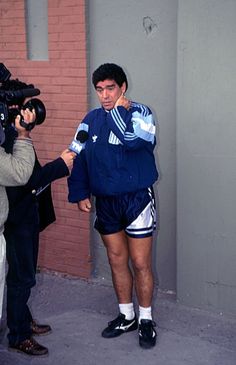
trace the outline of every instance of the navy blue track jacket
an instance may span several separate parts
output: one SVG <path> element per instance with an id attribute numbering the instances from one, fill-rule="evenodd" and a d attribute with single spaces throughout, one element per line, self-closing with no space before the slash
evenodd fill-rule
<path id="1" fill-rule="evenodd" d="M 86 142 L 82 143 L 82 150 L 76 157 L 68 182 L 69 193 L 68 200 L 73 203 L 89 198 L 91 194 L 95 196 L 104 196 L 119 195 L 124 193 L 133 192 L 143 188 L 151 186 L 158 178 L 158 173 L 153 152 L 156 144 L 155 131 L 155 125 L 151 111 L 147 106 L 133 102 L 129 110 L 125 109 L 122 105 L 109 111 L 99 108 L 89 112 L 79 126 L 79 130 L 85 130 L 88 134 L 88 138 Z"/>

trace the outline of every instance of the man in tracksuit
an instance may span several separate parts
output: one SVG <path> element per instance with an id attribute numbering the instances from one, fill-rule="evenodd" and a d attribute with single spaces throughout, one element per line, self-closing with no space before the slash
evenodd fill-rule
<path id="1" fill-rule="evenodd" d="M 87 132 L 87 140 L 81 143 L 82 149 L 76 158 L 71 174 L 68 180 L 69 192 L 69 202 L 78 203 L 79 209 L 85 212 L 91 212 L 90 195 L 96 196 L 96 216 L 95 227 L 100 234 L 106 248 L 112 275 L 113 284 L 119 304 L 119 316 L 109 323 L 102 333 L 104 338 L 112 338 L 139 328 L 139 345 L 144 348 L 149 348 L 155 346 L 156 338 L 155 323 L 152 319 L 152 311 L 151 307 L 154 283 L 151 264 L 152 237 L 156 224 L 156 214 L 154 193 L 152 186 L 158 178 L 153 151 L 156 143 L 155 134 L 155 125 L 151 111 L 147 106 L 132 101 L 126 98 L 125 93 L 128 87 L 128 81 L 122 68 L 115 64 L 106 63 L 100 66 L 93 74 L 92 79 L 101 107 L 88 113 L 79 126 L 79 131 Z M 138 319 L 135 313 L 132 296 L 133 284 L 135 288 L 139 307 Z M 129 259 L 132 263 L 133 274 L 129 266 Z"/>

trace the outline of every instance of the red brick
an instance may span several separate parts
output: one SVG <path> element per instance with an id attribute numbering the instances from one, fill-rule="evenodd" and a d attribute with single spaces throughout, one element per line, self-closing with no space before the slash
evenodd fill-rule
<path id="1" fill-rule="evenodd" d="M 20 0 L 14 0 L 14 6 L 12 6 L 13 1 L 1 0 L 1 36 L 0 40 L 1 60 L 12 73 L 12 78 L 18 78 L 22 81 L 33 84 L 42 91 L 38 97 L 44 102 L 47 110 L 47 118 L 44 124 L 35 128 L 32 135 L 39 159 L 42 164 L 46 163 L 57 157 L 69 144 L 79 123 L 87 112 L 87 70 L 85 20 L 85 0 L 54 0 L 48 2 L 49 61 L 35 61 L 27 60 L 27 50 L 25 30 L 25 15 L 24 2 Z M 43 268 L 79 277 L 88 278 L 91 272 L 90 241 L 90 215 L 80 212 L 76 205 L 68 204 L 67 197 L 68 193 L 66 178 L 52 183 L 53 198 L 57 217 L 57 221 L 40 234 L 40 244 L 39 265 Z"/>

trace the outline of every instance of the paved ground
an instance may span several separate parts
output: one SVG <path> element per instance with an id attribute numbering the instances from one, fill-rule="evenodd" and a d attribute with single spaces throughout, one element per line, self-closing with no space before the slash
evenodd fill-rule
<path id="1" fill-rule="evenodd" d="M 97 281 L 89 282 L 81 280 L 62 277 L 42 272 L 38 277 L 38 283 L 32 294 L 31 302 L 34 315 L 39 321 L 50 323 L 53 328 L 53 334 L 39 338 L 40 342 L 48 347 L 50 352 L 48 357 L 31 359 L 25 355 L 9 352 L 7 348 L 6 331 L 4 321 L 0 333 L 0 365 L 86 365 L 210 365 L 236 365 L 236 318 L 219 314 L 213 314 L 205 311 L 193 309 L 183 306 L 172 299 L 163 294 L 155 295 L 154 313 L 158 328 L 158 342 L 155 348 L 151 350 L 144 350 L 139 347 L 136 331 L 121 336 L 115 339 L 103 339 L 100 334 L 106 323 L 117 315 L 117 305 L 112 286 L 107 283 Z"/>

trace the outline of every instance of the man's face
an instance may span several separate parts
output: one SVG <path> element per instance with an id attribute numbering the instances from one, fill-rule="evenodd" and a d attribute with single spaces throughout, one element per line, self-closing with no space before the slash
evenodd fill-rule
<path id="1" fill-rule="evenodd" d="M 121 95 L 126 91 L 126 86 L 124 82 L 120 88 L 118 85 L 114 80 L 110 80 L 109 79 L 102 81 L 98 82 L 95 89 L 96 89 L 97 95 L 100 102 L 104 109 L 109 110 L 113 109 L 116 102 Z"/>

